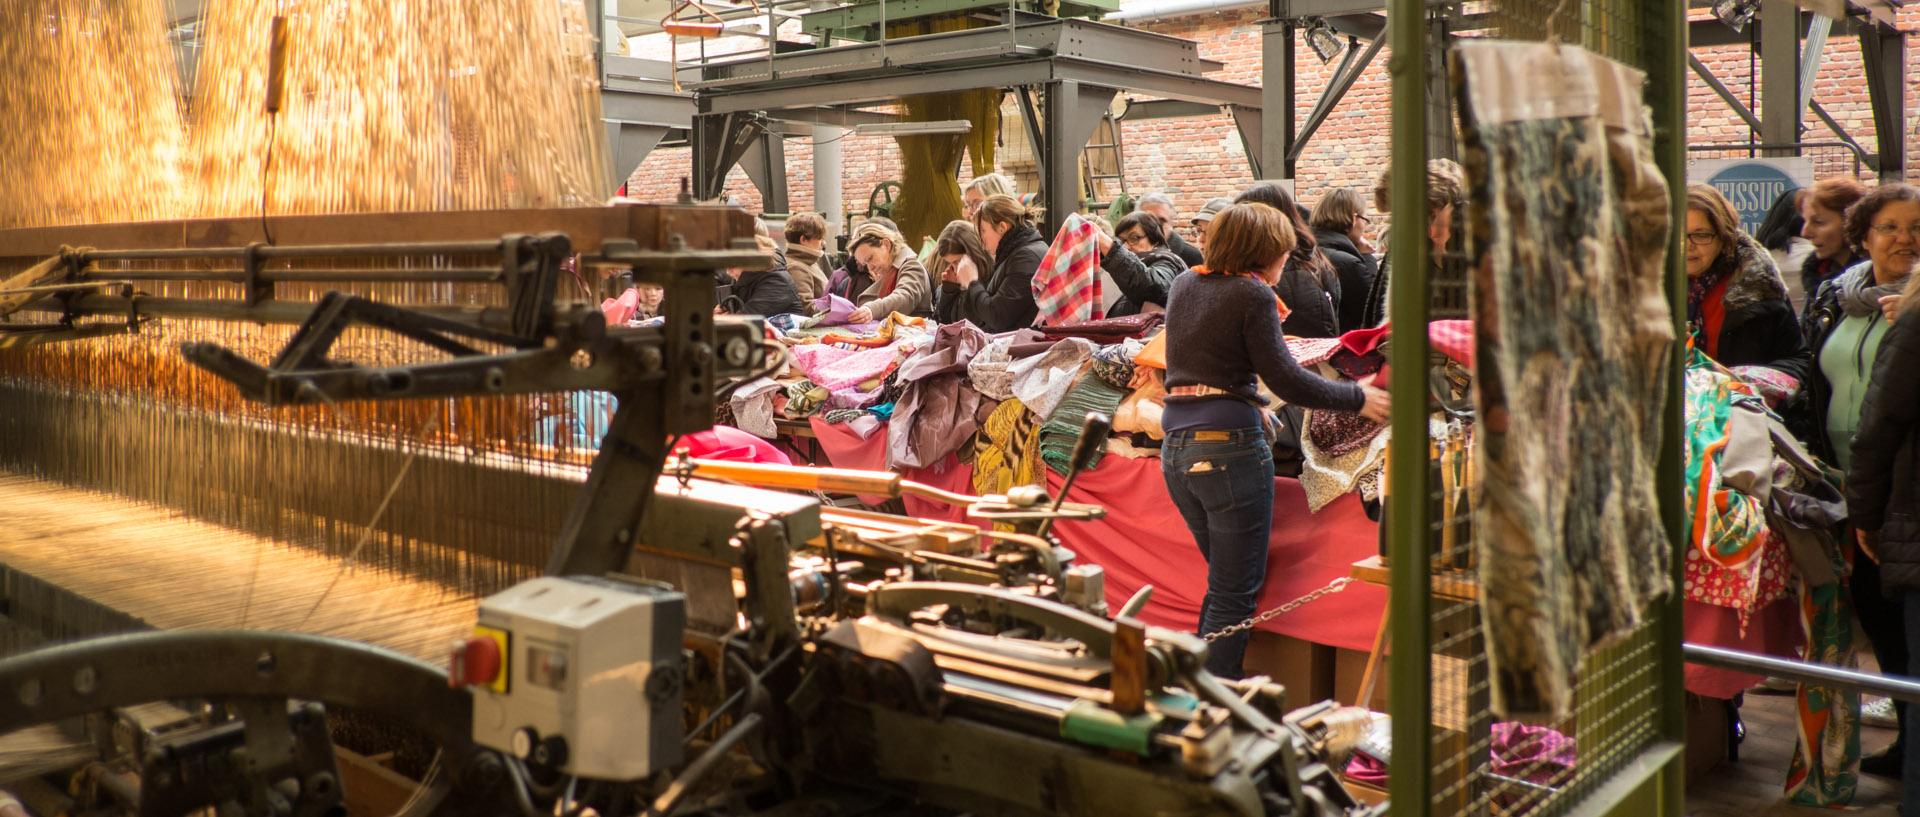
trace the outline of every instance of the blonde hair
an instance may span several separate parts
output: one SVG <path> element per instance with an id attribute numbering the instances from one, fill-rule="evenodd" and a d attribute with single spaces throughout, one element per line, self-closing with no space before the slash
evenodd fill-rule
<path id="1" fill-rule="evenodd" d="M 998 173 L 994 173 L 978 177 L 972 180 L 963 191 L 970 190 L 978 191 L 985 197 L 1003 195 L 1011 197 L 1017 195 L 1014 183 L 1006 177 Z"/>
<path id="2" fill-rule="evenodd" d="M 898 262 L 902 256 L 912 254 L 908 248 L 904 237 L 884 225 L 868 221 L 856 229 L 848 246 L 849 254 L 861 246 L 884 246 L 890 254 L 892 261 Z"/>
<path id="3" fill-rule="evenodd" d="M 994 224 L 1005 225 L 1009 228 L 1016 225 L 1027 223 L 1031 220 L 1031 214 L 1027 207 L 1010 195 L 996 194 L 987 197 L 974 214 L 974 221 L 977 226 L 984 224 Z"/>

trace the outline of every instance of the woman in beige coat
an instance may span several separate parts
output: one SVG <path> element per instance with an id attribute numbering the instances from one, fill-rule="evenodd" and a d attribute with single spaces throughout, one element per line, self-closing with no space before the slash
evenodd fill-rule
<path id="1" fill-rule="evenodd" d="M 861 323 L 883 319 L 895 312 L 914 317 L 932 317 L 932 288 L 928 273 L 900 235 L 878 224 L 869 223 L 857 228 L 850 246 L 852 257 L 867 269 L 873 278 L 873 284 L 856 298 L 857 308 L 849 317 L 850 322 Z"/>

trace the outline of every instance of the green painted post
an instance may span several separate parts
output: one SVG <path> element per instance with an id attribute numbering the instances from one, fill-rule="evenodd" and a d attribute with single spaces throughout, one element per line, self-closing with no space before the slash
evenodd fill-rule
<path id="1" fill-rule="evenodd" d="M 1652 111 L 1656 158 L 1669 183 L 1672 219 L 1668 251 L 1668 297 L 1672 308 L 1676 339 L 1684 339 L 1686 293 L 1681 239 L 1685 222 L 1686 118 L 1687 3 L 1640 0 L 1644 5 L 1642 36 L 1658 38 L 1644 48 L 1648 61 L 1647 101 Z M 1683 641 L 1684 544 L 1689 526 L 1684 497 L 1684 464 L 1682 359 L 1684 342 L 1676 342 L 1668 378 L 1668 398 L 1663 417 L 1663 451 L 1658 467 L 1658 493 L 1663 502 L 1662 513 L 1672 547 L 1671 571 L 1672 592 L 1659 606 L 1658 657 L 1660 664 L 1660 728 L 1663 739 L 1679 742 L 1686 740 Z M 1680 817 L 1684 812 L 1684 754 L 1670 762 L 1660 810 L 1661 817 Z"/>
<path id="2" fill-rule="evenodd" d="M 1427 143 L 1425 10 L 1423 0 L 1393 0 L 1390 6 L 1391 144 L 1392 156 L 1391 201 L 1394 214 L 1390 244 L 1390 313 L 1398 330 L 1390 348 L 1392 411 L 1388 472 L 1389 498 L 1385 519 L 1391 563 L 1389 701 L 1394 730 L 1389 792 L 1396 815 L 1427 815 L 1431 809 L 1430 775 L 1432 770 L 1428 528 L 1427 333 L 1429 259 L 1425 195 L 1425 170 Z"/>

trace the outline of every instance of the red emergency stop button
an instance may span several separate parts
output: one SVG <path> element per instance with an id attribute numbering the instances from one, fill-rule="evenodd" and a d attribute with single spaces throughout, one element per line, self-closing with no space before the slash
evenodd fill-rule
<path id="1" fill-rule="evenodd" d="M 450 657 L 449 676 L 449 687 L 456 688 L 473 685 L 491 685 L 501 676 L 501 646 L 497 639 L 486 636 L 475 636 L 456 643 Z"/>

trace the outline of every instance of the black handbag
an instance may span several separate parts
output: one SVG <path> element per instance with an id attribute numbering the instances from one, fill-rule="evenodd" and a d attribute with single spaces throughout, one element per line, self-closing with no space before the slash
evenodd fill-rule
<path id="1" fill-rule="evenodd" d="M 1273 458 L 1275 475 L 1292 478 L 1298 477 L 1304 469 L 1304 453 L 1301 446 L 1306 429 L 1304 410 L 1296 405 L 1283 405 L 1276 411 L 1263 413 L 1266 434 Z"/>

